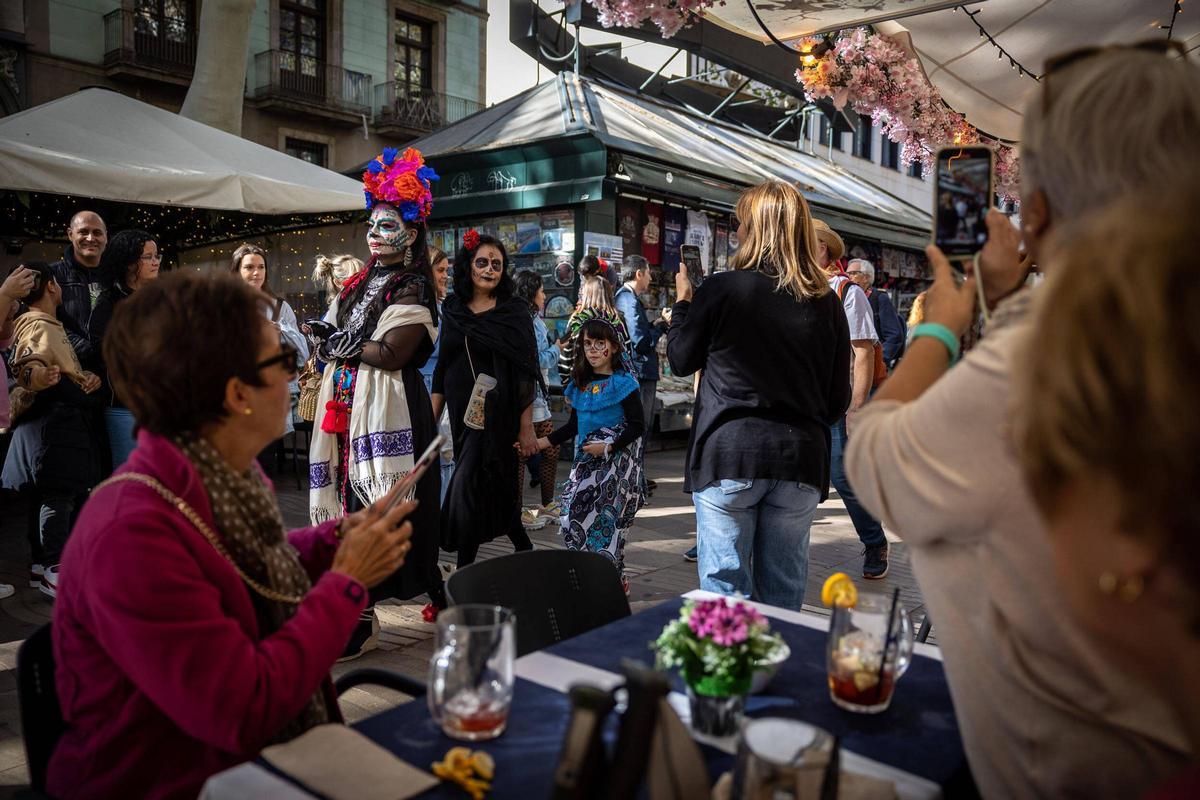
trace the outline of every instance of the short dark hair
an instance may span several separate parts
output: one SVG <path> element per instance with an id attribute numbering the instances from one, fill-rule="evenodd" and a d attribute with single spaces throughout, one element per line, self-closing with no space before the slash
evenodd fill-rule
<path id="1" fill-rule="evenodd" d="M 651 269 L 649 263 L 643 256 L 637 255 L 628 255 L 624 259 L 620 275 L 621 282 L 626 283 L 635 280 L 637 273 Z"/>
<path id="2" fill-rule="evenodd" d="M 34 287 L 21 301 L 27 305 L 37 302 L 44 296 L 46 287 L 52 280 L 56 280 L 55 274 L 49 264 L 44 261 L 24 261 L 12 269 L 9 274 L 23 267 L 35 272 L 35 282 Z"/>
<path id="3" fill-rule="evenodd" d="M 576 333 L 573 340 L 574 350 L 571 379 L 577 388 L 582 388 L 595 378 L 595 372 L 586 357 L 584 342 L 585 337 L 595 340 L 604 339 L 610 343 L 614 371 L 624 370 L 620 337 L 613 325 L 602 319 L 593 318 L 585 322 Z"/>
<path id="4" fill-rule="evenodd" d="M 516 272 L 514 276 L 514 295 L 529 304 L 531 314 L 536 314 L 538 310 L 535 299 L 539 291 L 543 289 L 543 279 L 538 273 L 530 269 L 523 269 Z"/>
<path id="5" fill-rule="evenodd" d="M 250 385 L 263 385 L 257 365 L 265 298 L 239 278 L 224 274 L 202 274 L 190 270 L 176 272 L 148 284 L 117 305 L 103 341 L 103 357 L 116 393 L 131 411 L 140 427 L 166 438 L 196 433 L 207 425 L 221 420 L 226 415 L 224 404 L 227 382 L 236 376 Z M 254 340 L 248 347 L 247 334 Z"/>
<path id="6" fill-rule="evenodd" d="M 157 240 L 145 230 L 131 229 L 118 232 L 111 237 L 103 253 L 100 265 L 105 284 L 114 284 L 119 282 L 127 286 L 132 276 L 136 275 L 145 242 Z"/>
<path id="7" fill-rule="evenodd" d="M 578 266 L 578 273 L 582 278 L 586 278 L 596 276 L 600 276 L 602 269 L 602 265 L 600 259 L 596 256 L 588 254 L 582 257 Z"/>
<path id="8" fill-rule="evenodd" d="M 454 293 L 465 302 L 473 298 L 474 288 L 472 280 L 471 265 L 478 250 L 484 246 L 493 246 L 500 251 L 503 263 L 503 271 L 495 291 L 495 297 L 498 303 L 513 297 L 514 281 L 509 272 L 510 260 L 506 249 L 500 240 L 487 234 L 480 234 L 478 243 L 475 248 L 469 249 L 465 246 L 459 249 L 452 267 L 452 285 Z"/>

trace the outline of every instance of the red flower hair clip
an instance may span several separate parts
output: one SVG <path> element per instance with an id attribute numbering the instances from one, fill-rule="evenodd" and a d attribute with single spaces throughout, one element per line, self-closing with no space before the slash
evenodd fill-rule
<path id="1" fill-rule="evenodd" d="M 464 235 L 463 240 L 464 247 L 468 250 L 473 251 L 479 246 L 480 240 L 480 234 L 473 228 L 467 231 Z"/>

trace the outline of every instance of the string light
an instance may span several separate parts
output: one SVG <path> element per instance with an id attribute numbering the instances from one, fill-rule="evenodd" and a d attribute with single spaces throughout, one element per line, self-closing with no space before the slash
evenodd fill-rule
<path id="1" fill-rule="evenodd" d="M 982 9 L 974 11 L 963 7 L 964 12 L 976 26 L 981 38 L 986 38 L 990 44 L 997 49 L 997 58 L 999 62 L 1007 57 L 1014 71 L 1018 71 L 1019 75 L 1028 76 L 1034 80 L 1040 82 L 1040 76 L 1025 68 L 989 34 L 977 18 Z M 957 6 L 952 10 L 957 11 Z"/>

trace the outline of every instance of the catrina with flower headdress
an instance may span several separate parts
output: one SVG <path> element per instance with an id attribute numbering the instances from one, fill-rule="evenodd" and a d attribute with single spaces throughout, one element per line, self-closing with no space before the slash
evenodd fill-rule
<path id="1" fill-rule="evenodd" d="M 310 453 L 310 515 L 314 524 L 355 511 L 384 496 L 390 488 L 413 468 L 415 459 L 438 433 L 420 369 L 431 354 L 439 322 L 434 283 L 426 248 L 426 220 L 432 209 L 431 182 L 439 178 L 416 149 L 385 149 L 362 174 L 367 208 L 370 212 L 366 237 L 371 256 L 364 270 L 347 280 L 325 317 L 330 323 L 311 320 L 304 325 L 320 360 L 326 361 Z M 402 569 L 372 592 L 373 596 L 409 598 L 428 591 L 435 608 L 445 607 L 442 583 L 437 566 L 439 476 L 437 468 L 428 470 L 416 486 L 416 498 L 421 501 L 413 516 L 412 548 Z"/>

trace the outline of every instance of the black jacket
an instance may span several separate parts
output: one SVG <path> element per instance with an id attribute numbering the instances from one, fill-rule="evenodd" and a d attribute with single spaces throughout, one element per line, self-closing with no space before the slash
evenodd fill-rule
<path id="1" fill-rule="evenodd" d="M 868 301 L 873 311 L 875 327 L 883 349 L 883 357 L 886 364 L 891 368 L 904 352 L 906 341 L 906 327 L 886 291 L 875 289 L 868 294 Z"/>
<path id="2" fill-rule="evenodd" d="M 100 364 L 100 342 L 88 334 L 93 310 L 99 299 L 104 285 L 100 268 L 85 268 L 76 262 L 72 246 L 68 243 L 62 260 L 51 264 L 51 268 L 63 292 L 63 301 L 58 310 L 57 316 L 63 323 L 70 341 L 84 369 L 99 372 Z"/>

